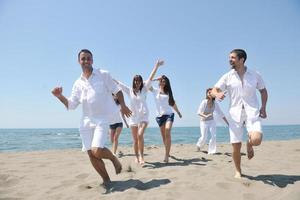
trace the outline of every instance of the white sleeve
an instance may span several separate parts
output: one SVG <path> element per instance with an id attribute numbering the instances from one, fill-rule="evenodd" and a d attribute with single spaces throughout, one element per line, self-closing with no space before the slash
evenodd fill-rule
<path id="1" fill-rule="evenodd" d="M 228 77 L 227 79 L 228 75 L 226 74 L 222 76 L 215 85 L 214 87 L 219 88 L 223 91 L 226 91 L 227 89 L 227 83 Z"/>
<path id="2" fill-rule="evenodd" d="M 206 100 L 203 100 L 200 104 L 198 110 L 197 111 L 198 116 L 199 115 L 205 111 L 206 104 Z"/>
<path id="3" fill-rule="evenodd" d="M 104 81 L 105 79 L 105 83 L 110 93 L 114 94 L 114 95 L 118 93 L 120 90 L 120 89 L 116 83 L 114 81 L 111 76 L 108 72 L 103 72 L 103 74 L 105 78 Z"/>
<path id="4" fill-rule="evenodd" d="M 124 92 L 128 95 L 130 95 L 130 88 L 126 85 L 121 82 L 118 81 L 118 84 L 119 86 L 122 90 Z"/>
<path id="5" fill-rule="evenodd" d="M 68 110 L 73 110 L 77 108 L 77 107 L 80 103 L 81 94 L 81 90 L 79 88 L 77 84 L 77 82 L 75 82 L 72 88 L 71 96 L 68 99 Z"/>
<path id="6" fill-rule="evenodd" d="M 257 71 L 255 74 L 256 75 L 257 83 L 256 87 L 259 91 L 260 90 L 265 88 L 265 86 L 264 82 L 261 76 Z"/>
<path id="7" fill-rule="evenodd" d="M 225 116 L 221 109 L 216 101 L 214 101 L 215 105 L 215 110 L 214 111 L 219 117 L 223 118 Z"/>

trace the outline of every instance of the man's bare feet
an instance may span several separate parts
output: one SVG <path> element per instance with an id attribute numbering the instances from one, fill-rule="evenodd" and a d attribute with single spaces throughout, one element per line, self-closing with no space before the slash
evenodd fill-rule
<path id="1" fill-rule="evenodd" d="M 122 169 L 122 166 L 119 160 L 115 157 L 113 162 L 113 166 L 114 164 L 116 174 L 117 174 L 121 173 Z"/>
<path id="2" fill-rule="evenodd" d="M 252 146 L 249 142 L 248 140 L 247 143 L 247 156 L 249 160 L 253 158 L 254 156 L 254 151 Z"/>

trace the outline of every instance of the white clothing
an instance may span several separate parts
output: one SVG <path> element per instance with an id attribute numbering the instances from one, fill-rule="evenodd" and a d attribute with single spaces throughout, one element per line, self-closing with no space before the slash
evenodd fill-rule
<path id="1" fill-rule="evenodd" d="M 214 120 L 210 120 L 208 121 L 200 121 L 200 129 L 201 135 L 196 145 L 201 149 L 205 144 L 207 137 L 209 131 L 211 135 L 211 138 L 209 142 L 208 150 L 208 154 L 212 154 L 216 153 L 216 124 Z"/>
<path id="2" fill-rule="evenodd" d="M 261 122 L 261 120 L 259 119 L 255 121 L 251 120 L 248 120 L 247 113 L 246 115 L 245 109 L 242 109 L 241 118 L 239 122 L 235 122 L 234 120 L 229 120 L 229 124 L 230 140 L 231 143 L 238 143 L 242 142 L 243 136 L 243 132 L 244 126 L 245 126 L 248 132 L 258 132 L 262 133 Z"/>
<path id="3" fill-rule="evenodd" d="M 208 108 L 207 102 L 209 101 L 206 99 L 205 99 L 200 103 L 197 113 L 199 115 L 202 113 L 206 114 L 204 115 L 211 114 L 212 114 L 212 117 L 209 118 L 209 120 L 206 119 L 201 116 L 200 116 L 200 120 L 203 121 L 205 121 L 214 120 L 214 119 L 213 115 L 215 114 L 222 118 L 224 117 L 224 114 L 220 108 L 217 102 L 215 100 L 212 107 L 213 108 Z"/>
<path id="4" fill-rule="evenodd" d="M 108 72 L 106 71 L 94 69 L 90 77 L 87 80 L 83 75 L 78 79 L 77 79 L 73 86 L 71 95 L 68 99 L 68 109 L 71 110 L 76 108 L 80 104 L 82 104 L 82 117 L 80 127 L 94 127 L 99 124 L 105 123 L 109 123 L 110 118 L 112 114 L 116 112 L 116 108 L 115 103 L 111 95 L 116 93 L 121 90 L 113 80 Z"/>
<path id="5" fill-rule="evenodd" d="M 172 115 L 170 114 L 174 113 L 172 108 L 169 104 L 169 96 L 168 94 L 164 94 L 160 93 L 160 89 L 154 88 L 154 86 L 152 91 L 155 99 L 156 109 L 157 116 L 160 117 L 164 115 Z"/>
<path id="6" fill-rule="evenodd" d="M 129 125 L 133 126 L 137 125 L 142 122 L 148 122 L 149 120 L 149 112 L 146 100 L 148 91 L 151 86 L 151 81 L 149 80 L 148 79 L 145 83 L 144 81 L 144 85 L 141 91 L 137 92 L 136 95 L 134 94 L 133 89 L 120 82 L 118 82 L 119 85 L 123 92 L 127 94 L 130 100 L 130 108 L 132 112 L 132 115 L 129 119 Z"/>
<path id="7" fill-rule="evenodd" d="M 82 150 L 85 151 L 89 150 L 93 147 L 103 148 L 107 138 L 107 133 L 109 129 L 108 125 L 110 121 L 112 113 L 117 113 L 115 103 L 112 97 L 112 94 L 116 94 L 120 90 L 117 85 L 113 80 L 108 72 L 94 69 L 91 75 L 87 80 L 83 75 L 78 79 L 75 82 L 73 86 L 71 95 L 68 99 L 68 109 L 71 110 L 76 108 L 80 104 L 82 104 L 82 116 L 79 129 L 82 142 Z"/>
<path id="8" fill-rule="evenodd" d="M 86 151 L 91 150 L 92 147 L 103 148 L 105 147 L 105 145 L 107 138 L 107 134 L 109 130 L 109 126 L 107 123 L 103 123 L 100 125 L 99 123 L 97 126 L 93 127 L 81 127 L 79 131 L 80 132 L 80 136 L 82 140 L 82 151 Z"/>
<path id="9" fill-rule="evenodd" d="M 259 118 L 259 105 L 256 93 L 256 89 L 260 90 L 265 88 L 263 80 L 260 74 L 247 68 L 243 78 L 243 84 L 237 72 L 233 69 L 231 70 L 220 78 L 220 80 L 216 83 L 215 87 L 219 88 L 224 91 L 227 91 L 228 96 L 230 101 L 229 110 L 230 117 L 236 122 L 240 122 L 241 118 L 241 114 L 243 106 L 247 115 L 247 119 L 255 121 Z"/>
<path id="10" fill-rule="evenodd" d="M 110 125 L 118 123 L 122 123 L 123 121 L 121 116 L 120 107 L 121 106 L 116 105 L 117 109 L 117 112 L 116 112 L 111 115 L 110 123 L 109 123 Z"/>

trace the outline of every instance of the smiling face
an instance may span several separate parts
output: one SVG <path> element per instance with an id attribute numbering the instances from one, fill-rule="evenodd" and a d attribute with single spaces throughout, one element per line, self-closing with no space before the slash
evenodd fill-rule
<path id="1" fill-rule="evenodd" d="M 79 55 L 78 59 L 79 59 L 78 61 L 80 65 L 81 65 L 83 69 L 90 69 L 92 66 L 93 62 L 93 58 L 91 54 L 87 52 L 81 52 Z"/>
<path id="2" fill-rule="evenodd" d="M 236 53 L 230 53 L 229 58 L 229 62 L 232 67 L 232 68 L 236 68 L 244 64 L 244 58 L 239 58 Z"/>

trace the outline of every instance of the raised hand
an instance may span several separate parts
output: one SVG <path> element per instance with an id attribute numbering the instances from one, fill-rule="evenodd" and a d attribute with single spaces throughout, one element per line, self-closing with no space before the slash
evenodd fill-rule
<path id="1" fill-rule="evenodd" d="M 62 87 L 56 87 L 52 90 L 52 94 L 57 97 L 60 97 L 62 95 L 62 91 L 63 91 Z"/>

